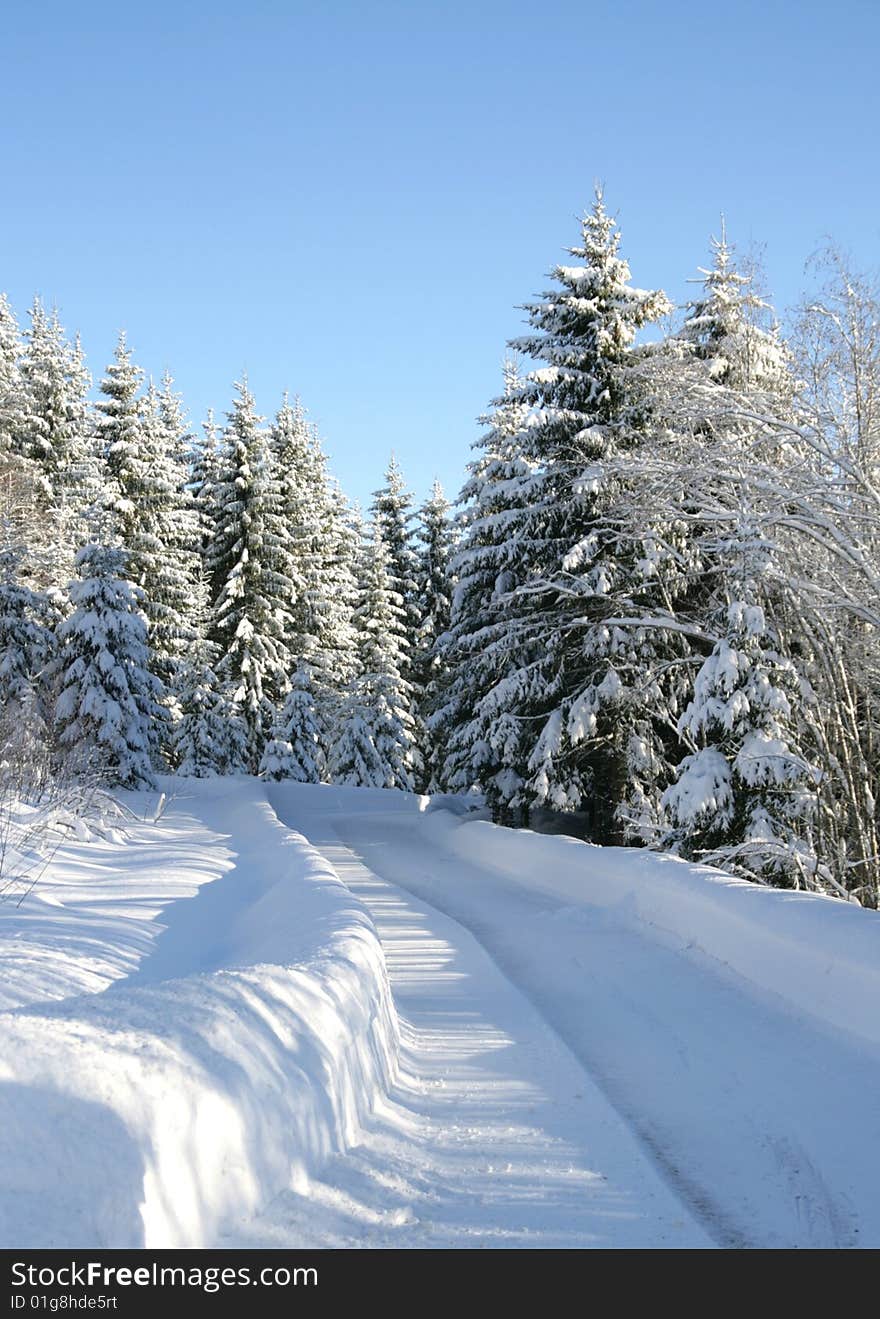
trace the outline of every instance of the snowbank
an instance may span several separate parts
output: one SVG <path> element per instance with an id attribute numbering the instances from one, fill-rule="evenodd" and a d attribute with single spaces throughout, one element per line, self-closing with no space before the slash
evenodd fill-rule
<path id="1" fill-rule="evenodd" d="M 574 839 L 503 828 L 484 821 L 464 821 L 443 810 L 425 815 L 425 828 L 438 844 L 474 865 L 481 865 L 531 889 L 547 892 L 576 907 L 612 908 L 617 919 L 647 926 L 669 946 L 706 953 L 758 988 L 786 999 L 796 1010 L 876 1044 L 880 1042 L 880 919 L 876 913 L 819 895 L 767 888 L 671 857 L 636 848 L 603 848 Z"/>
<path id="2" fill-rule="evenodd" d="M 0 1242 L 5 1246 L 195 1247 L 222 1235 L 225 1223 L 253 1212 L 285 1188 L 305 1189 L 309 1177 L 330 1155 L 358 1141 L 361 1121 L 391 1084 L 397 1059 L 397 1024 L 381 948 L 369 915 L 304 838 L 280 825 L 258 782 L 242 779 L 176 785 L 177 796 L 161 822 L 172 839 L 180 812 L 224 838 L 231 868 L 215 867 L 193 897 L 165 908 L 165 930 L 138 969 L 101 992 L 0 1013 Z M 182 829 L 178 859 L 168 842 L 167 866 L 193 867 L 192 830 Z M 126 846 L 119 846 L 115 865 L 126 867 Z"/>
<path id="3" fill-rule="evenodd" d="M 163 914 L 170 904 L 195 895 L 203 885 L 214 882 L 234 864 L 227 832 L 209 828 L 179 800 L 172 816 L 154 821 L 161 796 L 158 792 L 124 792 L 125 817 L 102 823 L 100 834 L 83 827 L 77 840 L 69 839 L 61 845 L 31 891 L 22 899 L 0 903 L 0 1012 L 36 1003 L 101 992 L 114 982 L 132 976 L 150 955 L 164 930 Z"/>

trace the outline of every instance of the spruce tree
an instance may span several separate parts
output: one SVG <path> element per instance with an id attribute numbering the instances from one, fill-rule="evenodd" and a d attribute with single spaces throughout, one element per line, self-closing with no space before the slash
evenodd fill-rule
<path id="1" fill-rule="evenodd" d="M 304 783 L 320 783 L 325 776 L 326 760 L 323 745 L 324 730 L 319 719 L 309 670 L 306 664 L 300 663 L 291 679 L 291 688 L 271 738 L 266 744 L 259 771 L 264 778 L 279 780 L 287 778 Z"/>
<path id="2" fill-rule="evenodd" d="M 224 436 L 224 465 L 217 487 L 217 531 L 208 564 L 218 593 L 213 610 L 212 638 L 219 647 L 218 676 L 227 684 L 248 731 L 248 768 L 257 773 L 265 745 L 289 686 L 287 674 L 292 664 L 286 642 L 291 630 L 290 605 L 295 585 L 286 574 L 286 530 L 273 451 L 246 383 L 236 385 L 237 394 Z"/>
<path id="3" fill-rule="evenodd" d="M 24 451 L 36 464 L 40 474 L 45 504 L 56 506 L 64 501 L 82 499 L 83 465 L 86 458 L 87 432 L 87 394 L 90 383 L 79 344 L 68 345 L 56 313 L 48 315 L 36 299 L 31 310 L 31 325 L 26 335 L 21 367 L 24 413 L 21 437 Z"/>
<path id="4" fill-rule="evenodd" d="M 26 769 L 27 761 L 35 759 L 35 747 L 46 743 L 48 735 L 47 689 L 44 673 L 54 651 L 54 638 L 51 630 L 52 610 L 45 594 L 35 590 L 23 579 L 22 569 L 26 548 L 4 536 L 4 542 L 0 548 L 0 761 L 15 773 Z"/>
<path id="5" fill-rule="evenodd" d="M 675 498 L 688 523 L 683 558 L 690 558 L 691 581 L 679 600 L 679 615 L 711 641 L 694 654 L 690 670 L 695 675 L 690 692 L 684 692 L 678 728 L 684 744 L 675 778 L 662 797 L 673 826 L 671 836 L 682 851 L 765 877 L 807 865 L 810 804 L 809 769 L 797 743 L 795 711 L 807 700 L 807 688 L 785 648 L 782 630 L 770 619 L 782 617 L 787 589 L 773 562 L 779 550 L 761 529 L 774 521 L 755 499 L 751 473 L 756 467 L 764 484 L 786 452 L 775 431 L 776 421 L 790 418 L 794 390 L 786 351 L 775 328 L 759 324 L 770 307 L 752 292 L 750 279 L 737 271 L 724 233 L 713 242 L 713 268 L 702 271 L 702 295 L 690 303 L 681 336 L 701 370 L 690 382 L 680 451 L 658 482 L 677 491 Z M 759 754 L 762 741 L 776 750 L 770 757 Z"/>
<path id="6" fill-rule="evenodd" d="M 192 616 L 196 635 L 179 664 L 177 675 L 177 697 L 179 716 L 172 733 L 173 761 L 179 775 L 199 778 L 232 773 L 244 769 L 248 756 L 246 727 L 216 674 L 217 649 L 206 636 L 209 617 L 207 581 L 201 575 L 194 586 L 194 604 Z"/>
<path id="7" fill-rule="evenodd" d="M 49 316 L 35 299 L 20 361 L 15 448 L 32 465 L 43 522 L 43 539 L 51 545 L 51 585 L 57 601 L 61 600 L 74 569 L 75 552 L 88 536 L 87 513 L 101 489 L 101 475 L 91 464 L 92 435 L 87 397 L 90 381 L 78 339 L 71 345 L 66 339 L 55 311 Z"/>
<path id="8" fill-rule="evenodd" d="M 403 611 L 401 640 L 403 669 L 406 677 L 411 680 L 412 657 L 417 647 L 417 633 L 420 621 L 417 597 L 418 589 L 418 559 L 412 543 L 411 523 L 414 516 L 411 493 L 407 490 L 401 469 L 396 456 L 392 454 L 385 476 L 385 484 L 374 493 L 371 512 L 386 549 L 389 579 L 392 590 L 400 596 Z"/>
<path id="9" fill-rule="evenodd" d="M 222 459 L 221 432 L 215 421 L 213 409 L 209 409 L 205 421 L 202 425 L 202 440 L 195 447 L 191 468 L 189 486 L 198 523 L 199 534 L 198 543 L 202 564 L 206 565 L 214 538 L 217 511 L 218 485 L 220 481 Z"/>
<path id="10" fill-rule="evenodd" d="M 195 582 L 200 567 L 197 550 L 198 524 L 185 481 L 180 444 L 182 426 L 174 399 L 169 399 L 167 382 L 164 397 L 150 384 L 140 404 L 139 448 L 137 454 L 130 456 L 127 466 L 128 491 L 136 505 L 128 518 L 128 569 L 130 577 L 143 591 L 143 608 L 149 623 L 152 667 L 163 685 L 173 713 L 176 709 L 175 696 L 177 670 L 196 634 L 192 622 Z"/>
<path id="11" fill-rule="evenodd" d="M 359 571 L 362 536 L 359 510 L 351 505 L 336 480 L 328 476 L 326 482 L 324 556 L 321 577 L 323 593 L 318 597 L 320 650 L 312 671 L 312 681 L 320 720 L 324 729 L 330 731 L 339 717 L 340 701 L 357 669 L 357 640 L 353 617 L 359 598 Z"/>
<path id="12" fill-rule="evenodd" d="M 199 569 L 197 516 L 187 484 L 186 451 L 187 435 L 181 408 L 167 372 L 160 392 L 151 382 L 144 394 L 140 393 L 142 374 L 134 364 L 123 334 L 100 390 L 98 433 L 107 479 L 104 503 L 113 531 L 127 551 L 127 576 L 140 589 L 142 606 L 149 625 L 150 664 L 162 687 L 172 722 L 178 717 L 177 669 L 195 635 L 191 617 L 195 579 Z"/>
<path id="13" fill-rule="evenodd" d="M 815 805 L 816 772 L 798 746 L 798 712 L 811 698 L 810 690 L 785 652 L 779 632 L 764 611 L 761 579 L 770 566 L 771 556 L 765 539 L 744 513 L 741 523 L 726 545 L 731 561 L 727 577 L 728 599 L 718 622 L 719 639 L 697 673 L 692 698 L 679 720 L 679 730 L 691 750 L 679 765 L 676 781 L 666 790 L 663 800 L 673 825 L 669 840 L 687 856 L 733 868 L 754 878 L 800 887 L 799 879 L 816 869 L 809 836 Z"/>
<path id="14" fill-rule="evenodd" d="M 215 452 L 210 454 L 218 434 L 211 415 L 210 431 L 206 430 L 204 444 L 208 446 L 204 460 L 211 468 L 210 485 L 204 485 L 198 495 L 210 506 L 211 534 L 206 541 L 204 555 L 204 568 L 208 578 L 210 600 L 214 608 L 237 561 L 239 540 L 252 478 L 247 452 L 258 449 L 260 441 L 255 437 L 262 419 L 257 417 L 253 400 L 245 382 L 235 385 L 237 395 L 231 412 L 227 414 L 227 425 L 220 435 Z M 196 471 L 201 475 L 201 466 Z"/>
<path id="15" fill-rule="evenodd" d="M 538 730 L 528 761 L 527 795 L 535 802 L 562 809 L 588 806 L 592 838 L 613 843 L 626 836 L 621 817 L 633 772 L 632 738 L 645 730 L 636 692 L 642 671 L 652 662 L 653 637 L 610 621 L 617 615 L 638 616 L 655 595 L 656 577 L 639 565 L 643 547 L 619 542 L 616 511 L 625 496 L 608 465 L 616 454 L 637 449 L 649 429 L 650 407 L 638 368 L 642 354 L 633 346 L 638 331 L 671 309 L 665 294 L 632 288 L 628 264 L 618 255 L 619 235 L 598 189 L 594 205 L 584 221 L 581 246 L 570 249 L 578 264 L 555 268 L 558 287 L 527 308 L 533 333 L 516 342 L 516 349 L 549 364 L 528 373 L 519 397 L 531 410 L 523 437 L 527 451 L 541 466 L 523 528 L 529 543 L 528 576 L 514 587 L 515 631 L 524 661 L 518 683 L 522 697 L 517 714 L 536 718 Z"/>
<path id="16" fill-rule="evenodd" d="M 452 575 L 450 566 L 454 545 L 454 536 L 449 514 L 450 507 L 439 481 L 435 481 L 429 498 L 419 511 L 418 536 L 421 543 L 418 558 L 416 599 L 419 619 L 413 661 L 414 689 L 418 702 L 418 720 L 421 733 L 421 786 L 427 791 L 438 791 L 443 772 L 445 749 L 441 719 L 434 718 L 443 701 L 448 677 L 448 668 L 441 640 L 445 642 L 451 622 Z"/>
<path id="17" fill-rule="evenodd" d="M 5 295 L 0 292 L 0 456 L 9 453 L 23 454 L 24 450 L 24 387 L 21 375 L 20 362 L 23 348 L 17 322 L 11 307 Z"/>
<path id="18" fill-rule="evenodd" d="M 167 367 L 163 373 L 157 397 L 159 418 L 164 435 L 163 452 L 166 465 L 172 475 L 175 494 L 182 516 L 180 531 L 180 542 L 191 554 L 198 546 L 198 522 L 192 485 L 192 470 L 197 454 L 194 436 L 190 430 L 182 397 L 175 388 L 174 379 Z"/>
<path id="19" fill-rule="evenodd" d="M 327 462 L 316 430 L 298 398 L 292 405 L 285 399 L 271 430 L 287 536 L 288 575 L 293 585 L 287 646 L 293 662 L 308 665 L 310 688 L 323 744 L 329 744 L 339 713 L 339 704 L 354 670 L 354 636 L 351 623 L 356 591 L 355 565 L 357 537 L 349 523 L 348 505 L 327 470 Z"/>
<path id="20" fill-rule="evenodd" d="M 681 337 L 693 350 L 698 359 L 706 363 L 712 382 L 740 392 L 792 396 L 789 357 L 774 320 L 768 327 L 761 323 L 772 316 L 772 306 L 754 292 L 752 276 L 741 273 L 736 265 L 723 223 L 721 237 L 711 239 L 713 261 L 710 269 L 700 268 L 700 295 L 689 302 Z"/>
<path id="21" fill-rule="evenodd" d="M 458 792 L 480 783 L 497 818 L 509 823 L 508 806 L 520 787 L 525 759 L 522 732 L 514 717 L 496 717 L 496 697 L 504 691 L 504 679 L 517 672 L 508 640 L 506 594 L 517 577 L 519 542 L 509 528 L 521 518 L 529 502 L 529 481 L 535 467 L 518 446 L 528 410 L 518 401 L 522 382 L 514 357 L 504 362 L 504 393 L 482 420 L 485 432 L 473 445 L 481 454 L 469 464 L 469 475 L 459 496 L 461 540 L 449 568 L 456 578 L 451 605 L 451 624 L 441 659 L 450 672 L 441 703 L 432 719 L 432 734 L 445 745 L 442 786 Z"/>
<path id="22" fill-rule="evenodd" d="M 193 437 L 188 428 L 181 398 L 175 391 L 173 378 L 166 369 L 162 378 L 162 387 L 158 396 L 158 414 L 161 437 L 160 460 L 169 494 L 163 508 L 167 528 L 162 537 L 169 554 L 177 560 L 178 581 L 174 600 L 179 617 L 187 634 L 195 635 L 196 585 L 201 573 L 201 527 L 199 514 L 190 483 L 190 469 L 193 452 Z"/>
<path id="23" fill-rule="evenodd" d="M 321 647 L 319 615 L 321 598 L 324 593 L 321 575 L 327 555 L 325 542 L 326 520 L 326 492 L 322 456 L 299 399 L 291 406 L 286 396 L 271 429 L 271 448 L 277 474 L 285 531 L 284 550 L 287 576 L 292 586 L 288 612 L 289 630 L 286 640 L 289 653 L 299 659 L 313 664 Z"/>
<path id="24" fill-rule="evenodd" d="M 769 305 L 754 292 L 752 277 L 739 273 L 724 232 L 714 243 L 712 269 L 702 271 L 700 294 L 688 304 L 681 334 L 643 352 L 638 379 L 649 401 L 650 437 L 605 462 L 606 483 L 617 488 L 604 520 L 617 546 L 616 559 L 632 559 L 627 572 L 609 592 L 617 619 L 626 618 L 626 646 L 618 670 L 624 682 L 618 707 L 619 728 L 626 729 L 624 784 L 617 813 L 624 839 L 657 842 L 665 836 L 663 796 L 681 756 L 679 715 L 690 698 L 689 683 L 706 652 L 706 637 L 725 633 L 726 603 L 730 598 L 728 543 L 736 540 L 740 477 L 754 457 L 776 462 L 780 441 L 772 419 L 789 418 L 793 387 L 787 356 Z M 637 679 L 636 687 L 626 679 L 627 670 Z"/>
<path id="25" fill-rule="evenodd" d="M 330 754 L 330 774 L 333 782 L 357 786 L 398 788 L 414 790 L 415 741 L 415 725 L 410 706 L 410 686 L 401 674 L 405 648 L 405 616 L 401 595 L 395 590 L 380 526 L 374 521 L 371 537 L 364 547 L 361 570 L 360 603 L 353 616 L 357 640 L 358 667 Z"/>
<path id="26" fill-rule="evenodd" d="M 512 343 L 514 350 L 546 364 L 529 371 L 508 403 L 522 408 L 525 422 L 509 443 L 519 467 L 505 494 L 510 506 L 503 533 L 509 559 L 494 588 L 497 631 L 485 638 L 504 657 L 494 686 L 480 697 L 478 708 L 485 732 L 471 728 L 471 742 L 492 780 L 496 812 L 529 810 L 534 804 L 567 810 L 589 808 L 591 836 L 598 841 L 620 841 L 624 831 L 620 816 L 632 776 L 631 740 L 640 722 L 636 680 L 646 661 L 642 631 L 611 621 L 622 612 L 628 617 L 644 613 L 657 586 L 639 561 L 646 556 L 640 545 L 619 543 L 617 510 L 622 494 L 610 468 L 610 459 L 641 444 L 649 427 L 650 406 L 640 368 L 646 351 L 633 346 L 637 332 L 670 309 L 664 294 L 632 288 L 627 264 L 618 254 L 619 236 L 599 192 L 583 223 L 581 245 L 569 250 L 577 263 L 555 267 L 556 287 L 526 308 L 533 332 Z"/>
<path id="27" fill-rule="evenodd" d="M 96 404 L 98 415 L 96 433 L 105 468 L 106 478 L 104 506 L 112 516 L 112 525 L 120 543 L 128 549 L 135 537 L 139 514 L 138 501 L 141 493 L 143 433 L 143 414 L 138 397 L 144 373 L 134 364 L 124 331 L 119 336 L 113 362 L 108 367 L 99 387 L 101 396 Z"/>
<path id="28" fill-rule="evenodd" d="M 162 688 L 150 671 L 146 620 L 140 610 L 140 590 L 124 577 L 125 552 L 118 547 L 89 543 L 77 555 L 78 580 L 70 585 L 71 614 L 57 627 L 59 651 L 51 670 L 59 692 L 54 710 L 59 744 L 67 755 L 104 773 L 110 781 L 126 787 L 151 786 L 154 781 L 151 761 L 157 747 L 159 729 L 165 716 L 158 702 Z"/>

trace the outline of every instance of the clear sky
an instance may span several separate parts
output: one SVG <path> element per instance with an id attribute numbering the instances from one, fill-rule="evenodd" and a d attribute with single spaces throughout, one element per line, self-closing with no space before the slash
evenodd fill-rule
<path id="1" fill-rule="evenodd" d="M 59 306 L 67 330 L 81 332 L 96 377 L 125 326 L 140 365 L 157 375 L 169 366 L 197 424 L 209 404 L 225 411 L 233 381 L 246 369 L 262 412 L 274 410 L 284 389 L 299 393 L 320 425 L 335 470 L 352 496 L 368 497 L 394 448 L 420 498 L 435 475 L 457 493 L 479 414 L 498 389 L 505 341 L 522 330 L 518 305 L 546 286 L 545 275 L 578 233 L 577 219 L 601 178 L 637 284 L 662 287 L 680 301 L 724 210 L 730 237 L 742 247 L 762 242 L 773 296 L 782 310 L 801 292 L 804 260 L 830 232 L 866 266 L 877 262 L 880 221 L 878 158 L 880 7 L 874 0 L 770 0 L 709 4 L 680 0 L 470 0 L 273 0 L 153 0 L 147 5 L 33 2 L 3 5 L 0 92 L 0 283 L 21 315 L 35 292 Z"/>

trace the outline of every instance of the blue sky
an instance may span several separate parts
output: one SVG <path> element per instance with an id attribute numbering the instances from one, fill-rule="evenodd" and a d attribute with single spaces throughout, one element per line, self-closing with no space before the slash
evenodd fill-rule
<path id="1" fill-rule="evenodd" d="M 705 4 L 678 1 L 413 3 L 338 0 L 236 3 L 35 3 L 7 7 L 3 19 L 4 75 L 0 83 L 0 284 L 22 314 L 35 291 L 59 306 L 66 328 L 82 332 L 91 369 L 100 373 L 123 326 L 146 370 L 172 369 L 197 424 L 209 404 L 226 409 L 233 381 L 246 369 L 263 412 L 273 410 L 284 388 L 300 393 L 322 430 L 335 469 L 349 493 L 363 500 L 378 482 L 392 448 L 420 498 L 436 474 L 456 493 L 485 402 L 497 391 L 505 341 L 522 330 L 518 305 L 546 286 L 545 274 L 577 235 L 577 219 L 601 178 L 637 283 L 661 287 L 681 301 L 723 209 L 733 241 L 762 244 L 773 297 L 783 310 L 802 290 L 804 261 L 829 232 L 866 266 L 876 263 L 880 225 L 877 137 L 880 6 L 860 0 Z"/>

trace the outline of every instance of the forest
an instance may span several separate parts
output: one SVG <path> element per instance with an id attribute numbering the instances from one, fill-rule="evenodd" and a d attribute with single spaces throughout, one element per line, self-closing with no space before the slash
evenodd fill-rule
<path id="1" fill-rule="evenodd" d="M 0 816 L 62 800 L 84 810 L 92 787 L 143 787 L 160 774 L 201 777 L 234 774 L 432 793 L 482 793 L 495 821 L 521 828 L 570 814 L 569 832 L 603 845 L 650 846 L 772 886 L 812 890 L 877 908 L 880 885 L 878 714 L 880 675 L 880 297 L 873 279 L 830 243 L 807 262 L 808 292 L 781 325 L 750 261 L 741 261 L 722 229 L 684 307 L 633 283 L 615 221 L 599 189 L 566 261 L 552 270 L 546 291 L 524 306 L 526 331 L 511 340 L 454 506 L 438 486 L 417 510 L 394 457 L 367 513 L 352 504 L 330 472 L 322 438 L 299 398 L 286 396 L 268 420 L 242 378 L 221 425 L 210 414 L 195 434 L 170 374 L 155 383 L 136 362 L 125 336 L 94 388 L 82 345 L 38 299 L 23 318 L 0 296 Z"/>

